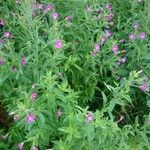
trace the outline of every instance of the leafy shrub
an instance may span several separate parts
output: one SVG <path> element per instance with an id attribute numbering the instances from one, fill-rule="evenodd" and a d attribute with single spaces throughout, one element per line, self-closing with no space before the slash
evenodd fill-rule
<path id="1" fill-rule="evenodd" d="M 0 1 L 0 12 L 2 17 L 0 19 L 0 32 L 1 36 L 0 43 L 0 101 L 5 107 L 6 112 L 2 111 L 0 121 L 5 120 L 2 115 L 9 113 L 6 120 L 9 120 L 8 128 L 4 126 L 0 131 L 1 138 L 0 149 L 21 149 L 43 150 L 49 148 L 60 150 L 121 150 L 133 150 L 137 149 L 146 150 L 150 149 L 149 138 L 149 109 L 150 105 L 149 98 L 149 77 L 150 73 L 149 62 L 149 23 L 150 23 L 148 11 L 150 7 L 148 0 L 142 1 L 136 0 L 132 1 L 124 0 L 110 1 L 110 3 L 104 0 L 79 0 L 73 1 L 59 0 L 53 0 L 38 2 L 27 0 L 22 1 L 20 0 L 13 1 L 10 0 L 6 1 Z"/>

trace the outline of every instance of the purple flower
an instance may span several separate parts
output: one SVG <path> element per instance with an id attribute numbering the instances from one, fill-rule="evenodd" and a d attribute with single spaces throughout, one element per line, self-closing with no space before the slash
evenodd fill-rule
<path id="1" fill-rule="evenodd" d="M 31 99 L 34 101 L 37 97 L 37 93 L 33 92 L 31 95 Z"/>
<path id="2" fill-rule="evenodd" d="M 104 36 L 102 36 L 100 40 L 101 44 L 104 44 L 106 41 L 106 37 Z"/>
<path id="3" fill-rule="evenodd" d="M 39 11 L 41 9 L 42 10 L 43 9 L 43 5 L 41 4 L 37 4 L 36 7 Z"/>
<path id="4" fill-rule="evenodd" d="M 35 13 L 33 11 L 32 13 L 32 17 L 35 17 Z"/>
<path id="5" fill-rule="evenodd" d="M 122 39 L 121 38 L 119 42 L 121 43 L 124 43 L 125 41 L 125 39 L 123 38 Z"/>
<path id="6" fill-rule="evenodd" d="M 132 40 L 136 39 L 136 35 L 134 34 L 130 34 L 129 37 L 130 40 Z"/>
<path id="7" fill-rule="evenodd" d="M 61 49 L 63 46 L 63 41 L 59 39 L 55 41 L 54 47 L 57 49 Z"/>
<path id="8" fill-rule="evenodd" d="M 0 45 L 3 44 L 4 41 L 1 39 L 0 40 Z"/>
<path id="9" fill-rule="evenodd" d="M 24 143 L 20 143 L 19 145 L 18 143 L 18 150 L 23 150 L 23 147 Z"/>
<path id="10" fill-rule="evenodd" d="M 5 63 L 4 60 L 0 58 L 0 65 L 3 65 Z"/>
<path id="11" fill-rule="evenodd" d="M 4 26 L 5 23 L 4 20 L 0 20 L 0 25 Z"/>
<path id="12" fill-rule="evenodd" d="M 31 123 L 35 122 L 36 118 L 37 117 L 33 114 L 31 113 L 27 115 L 25 119 L 26 123 Z"/>
<path id="13" fill-rule="evenodd" d="M 53 14 L 51 15 L 54 20 L 58 19 L 59 18 L 59 14 L 57 12 L 53 12 L 55 13 L 51 13 Z"/>
<path id="14" fill-rule="evenodd" d="M 47 4 L 49 5 L 46 5 L 44 9 L 46 13 L 47 12 L 50 11 L 54 8 L 52 4 Z"/>
<path id="15" fill-rule="evenodd" d="M 3 36 L 6 38 L 9 38 L 11 34 L 9 33 L 11 32 L 4 32 Z"/>
<path id="16" fill-rule="evenodd" d="M 100 45 L 97 44 L 96 43 L 94 48 L 95 52 L 98 52 L 100 49 Z"/>
<path id="17" fill-rule="evenodd" d="M 94 117 L 92 113 L 88 113 L 86 119 L 87 124 L 88 123 L 92 121 L 93 121 Z"/>
<path id="18" fill-rule="evenodd" d="M 111 36 L 112 34 L 109 30 L 105 30 L 105 37 L 107 38 Z"/>
<path id="19" fill-rule="evenodd" d="M 126 61 L 126 57 L 122 57 L 124 58 L 121 58 L 120 63 L 125 63 Z"/>
<path id="20" fill-rule="evenodd" d="M 14 122 L 17 122 L 19 119 L 19 115 L 15 115 L 13 119 L 14 119 Z"/>
<path id="21" fill-rule="evenodd" d="M 105 6 L 106 9 L 110 11 L 112 10 L 112 5 L 109 3 L 108 2 Z"/>
<path id="22" fill-rule="evenodd" d="M 149 90 L 149 86 L 148 83 L 144 82 L 146 83 L 144 83 L 141 85 L 139 87 L 141 91 L 146 92 Z"/>
<path id="23" fill-rule="evenodd" d="M 21 62 L 24 67 L 27 63 L 27 60 L 25 56 L 23 58 L 22 56 L 22 61 Z"/>
<path id="24" fill-rule="evenodd" d="M 139 38 L 144 39 L 146 37 L 146 33 L 145 32 L 141 32 L 139 36 Z"/>
<path id="25" fill-rule="evenodd" d="M 74 18 L 73 17 L 69 15 L 70 16 L 66 16 L 65 19 L 65 20 L 70 21 Z"/>
<path id="26" fill-rule="evenodd" d="M 114 54 L 117 54 L 119 49 L 117 45 L 113 45 L 112 48 L 112 52 L 113 50 Z"/>
<path id="27" fill-rule="evenodd" d="M 115 14 L 111 13 L 107 16 L 108 20 L 109 21 L 111 22 L 113 19 L 114 15 Z"/>

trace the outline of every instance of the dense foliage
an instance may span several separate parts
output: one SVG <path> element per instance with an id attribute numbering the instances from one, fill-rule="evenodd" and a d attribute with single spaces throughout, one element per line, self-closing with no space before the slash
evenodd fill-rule
<path id="1" fill-rule="evenodd" d="M 150 46 L 149 42 L 150 24 L 150 5 L 149 0 L 110 0 L 109 2 L 106 0 L 42 0 L 37 2 L 33 0 L 0 0 L 0 104 L 0 150 L 13 150 L 17 149 L 22 150 L 43 150 L 47 149 L 60 150 L 150 150 L 150 117 L 149 113 L 150 101 L 149 85 L 150 69 Z"/>

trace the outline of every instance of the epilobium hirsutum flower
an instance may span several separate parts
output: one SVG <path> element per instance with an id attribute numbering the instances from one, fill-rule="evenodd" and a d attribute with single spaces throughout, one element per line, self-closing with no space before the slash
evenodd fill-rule
<path id="1" fill-rule="evenodd" d="M 53 12 L 55 13 L 52 13 L 51 17 L 55 20 L 59 18 L 59 14 L 57 12 Z"/>
<path id="2" fill-rule="evenodd" d="M 136 35 L 134 34 L 130 34 L 129 37 L 130 40 L 134 40 L 136 37 Z"/>
<path id="3" fill-rule="evenodd" d="M 27 63 L 27 60 L 25 56 L 24 57 L 23 55 L 22 60 L 21 62 L 24 67 Z"/>
<path id="4" fill-rule="evenodd" d="M 119 42 L 121 43 L 124 43 L 125 41 L 125 39 L 123 38 L 122 39 L 121 38 Z"/>
<path id="5" fill-rule="evenodd" d="M 34 101 L 37 97 L 37 93 L 33 92 L 31 95 L 31 99 Z"/>
<path id="6" fill-rule="evenodd" d="M 37 117 L 33 114 L 31 113 L 27 115 L 25 119 L 26 124 L 27 123 L 31 123 L 35 122 L 36 118 Z"/>
<path id="7" fill-rule="evenodd" d="M 95 57 L 97 53 L 98 53 L 100 49 L 100 45 L 97 44 L 96 43 L 92 52 L 92 55 Z"/>
<path id="8" fill-rule="evenodd" d="M 3 44 L 4 41 L 1 39 L 0 40 L 0 45 Z"/>
<path id="9" fill-rule="evenodd" d="M 106 37 L 104 36 L 103 35 L 100 39 L 100 43 L 103 44 L 106 42 Z"/>
<path id="10" fill-rule="evenodd" d="M 61 49 L 63 46 L 63 41 L 59 39 L 55 41 L 54 47 L 57 49 Z"/>
<path id="11" fill-rule="evenodd" d="M 113 45 L 112 48 L 112 52 L 113 50 L 114 54 L 117 54 L 119 50 L 119 49 L 117 45 Z"/>
<path id="12" fill-rule="evenodd" d="M 9 38 L 11 34 L 9 33 L 11 32 L 4 32 L 3 37 L 8 38 Z"/>
<path id="13" fill-rule="evenodd" d="M 70 21 L 74 18 L 73 17 L 69 15 L 70 16 L 66 16 L 65 19 L 65 20 Z"/>
<path id="14" fill-rule="evenodd" d="M 51 4 L 47 4 L 44 9 L 45 13 L 46 12 L 53 10 L 54 6 Z"/>
<path id="15" fill-rule="evenodd" d="M 146 92 L 149 90 L 149 86 L 148 83 L 144 82 L 146 83 L 144 83 L 141 85 L 139 87 L 141 91 Z"/>
<path id="16" fill-rule="evenodd" d="M 20 143 L 19 145 L 18 143 L 18 150 L 23 150 L 23 147 L 24 143 Z"/>
<path id="17" fill-rule="evenodd" d="M 36 7 L 38 10 L 42 10 L 43 9 L 43 5 L 38 3 L 36 6 Z"/>
<path id="18" fill-rule="evenodd" d="M 120 63 L 122 63 L 122 64 L 126 62 L 126 57 L 122 57 L 124 58 L 121 58 Z"/>
<path id="19" fill-rule="evenodd" d="M 105 6 L 106 9 L 110 11 L 112 10 L 112 5 L 109 3 L 108 2 Z"/>
<path id="20" fill-rule="evenodd" d="M 111 13 L 107 16 L 108 20 L 109 21 L 111 22 L 113 19 L 114 15 L 115 14 Z"/>
<path id="21" fill-rule="evenodd" d="M 4 26 L 5 23 L 4 20 L 0 20 L 0 26 Z"/>
<path id="22" fill-rule="evenodd" d="M 141 32 L 139 36 L 139 38 L 144 39 L 145 39 L 146 35 L 146 33 L 145 32 Z"/>
<path id="23" fill-rule="evenodd" d="M 87 124 L 88 123 L 92 121 L 93 121 L 94 117 L 92 113 L 88 113 L 86 119 Z"/>
<path id="24" fill-rule="evenodd" d="M 107 38 L 111 36 L 112 34 L 109 30 L 105 30 L 105 37 Z"/>

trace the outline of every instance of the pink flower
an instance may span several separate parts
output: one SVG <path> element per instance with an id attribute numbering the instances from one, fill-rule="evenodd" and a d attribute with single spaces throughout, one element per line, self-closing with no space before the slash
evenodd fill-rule
<path id="1" fill-rule="evenodd" d="M 18 150 L 23 150 L 23 147 L 24 143 L 20 143 L 19 145 L 18 143 Z"/>
<path id="2" fill-rule="evenodd" d="M 33 92 L 31 95 L 31 99 L 34 101 L 37 97 L 37 93 Z"/>
<path id="3" fill-rule="evenodd" d="M 145 32 L 141 32 L 139 36 L 139 38 L 144 39 L 146 37 L 146 33 Z"/>
<path id="4" fill-rule="evenodd" d="M 136 39 L 136 35 L 134 34 L 130 34 L 129 37 L 130 40 L 132 40 Z"/>
<path id="5" fill-rule="evenodd" d="M 122 57 L 124 58 L 121 58 L 120 63 L 125 63 L 126 61 L 126 57 Z"/>
<path id="6" fill-rule="evenodd" d="M 105 6 L 106 9 L 110 11 L 112 10 L 112 5 L 109 3 L 108 2 Z"/>
<path id="7" fill-rule="evenodd" d="M 36 8 L 40 10 L 41 9 L 42 10 L 43 9 L 43 5 L 42 4 L 38 4 L 37 3 Z"/>
<path id="8" fill-rule="evenodd" d="M 3 36 L 6 38 L 9 38 L 11 34 L 9 33 L 11 32 L 4 32 Z"/>
<path id="9" fill-rule="evenodd" d="M 102 36 L 100 40 L 101 44 L 104 44 L 106 41 L 106 37 L 104 36 Z"/>
<path id="10" fill-rule="evenodd" d="M 123 38 L 122 39 L 121 38 L 119 42 L 121 43 L 124 43 L 125 41 L 125 39 Z"/>
<path id="11" fill-rule="evenodd" d="M 57 49 L 61 49 L 63 46 L 63 41 L 59 39 L 55 41 L 54 47 Z"/>
<path id="12" fill-rule="evenodd" d="M 92 121 L 93 121 L 94 117 L 92 113 L 88 113 L 86 119 L 87 124 L 88 123 Z"/>
<path id="13" fill-rule="evenodd" d="M 32 13 L 32 17 L 35 17 L 35 13 L 33 11 Z"/>
<path id="14" fill-rule="evenodd" d="M 33 114 L 31 113 L 27 115 L 25 119 L 26 123 L 31 123 L 35 122 L 36 118 L 37 117 Z"/>
<path id="15" fill-rule="evenodd" d="M 94 48 L 95 52 L 98 52 L 100 49 L 100 45 L 97 44 L 96 43 Z"/>
<path id="16" fill-rule="evenodd" d="M 71 16 L 67 16 L 66 15 L 65 20 L 70 21 L 74 18 Z"/>
<path id="17" fill-rule="evenodd" d="M 118 46 L 117 45 L 113 45 L 112 50 L 114 53 L 115 54 L 117 54 L 119 50 Z"/>
<path id="18" fill-rule="evenodd" d="M 146 83 L 143 83 L 143 84 L 139 86 L 140 90 L 144 92 L 147 92 L 149 89 L 148 83 L 144 82 Z"/>
<path id="19" fill-rule="evenodd" d="M 24 67 L 27 63 L 26 57 L 24 57 L 26 56 L 22 57 L 22 61 L 21 62 Z"/>
<path id="20" fill-rule="evenodd" d="M 111 13 L 107 16 L 108 20 L 108 21 L 112 21 L 114 16 L 114 15 L 115 14 Z"/>
<path id="21" fill-rule="evenodd" d="M 4 20 L 0 20 L 0 25 L 3 26 L 4 26 L 5 23 Z"/>
<path id="22" fill-rule="evenodd" d="M 0 45 L 3 44 L 4 41 L 1 39 L 0 40 Z"/>
<path id="23" fill-rule="evenodd" d="M 50 11 L 54 9 L 54 6 L 51 4 L 47 4 L 49 5 L 46 5 L 44 9 L 45 11 L 46 12 Z"/>
<path id="24" fill-rule="evenodd" d="M 107 38 L 111 36 L 112 34 L 109 30 L 105 30 L 105 37 Z"/>
<path id="25" fill-rule="evenodd" d="M 55 13 L 51 13 L 53 14 L 51 15 L 54 20 L 58 19 L 59 18 L 59 14 L 57 12 L 53 12 Z"/>

